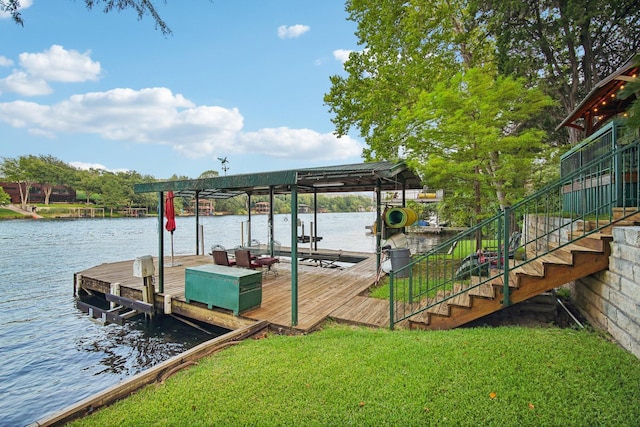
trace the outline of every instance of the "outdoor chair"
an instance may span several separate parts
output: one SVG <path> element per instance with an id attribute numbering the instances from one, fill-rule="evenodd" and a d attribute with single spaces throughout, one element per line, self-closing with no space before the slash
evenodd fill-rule
<path id="1" fill-rule="evenodd" d="M 250 250 L 246 249 L 241 249 L 235 248 L 235 254 L 236 266 L 244 268 L 255 269 L 263 267 L 255 261 L 250 254 Z"/>
<path id="2" fill-rule="evenodd" d="M 455 279 L 464 279 L 473 276 L 488 276 L 490 268 L 501 268 L 505 261 L 505 256 L 496 248 L 484 248 L 464 258 L 461 263 L 455 274 Z M 507 259 L 514 259 L 516 251 L 520 245 L 521 233 L 516 231 L 511 234 L 509 241 Z"/>
<path id="3" fill-rule="evenodd" d="M 273 265 L 279 262 L 278 258 L 266 256 L 264 257 L 255 258 L 251 256 L 250 250 L 246 249 L 235 249 L 235 255 L 237 266 L 245 268 L 254 269 L 260 268 L 264 274 L 265 273 L 272 272 L 277 275 L 277 271 L 273 267 Z"/>
<path id="4" fill-rule="evenodd" d="M 230 260 L 228 256 L 228 254 L 226 250 L 225 250 L 216 249 L 212 251 L 212 253 L 213 258 L 216 265 L 230 266 L 234 266 L 238 263 L 234 260 Z"/>

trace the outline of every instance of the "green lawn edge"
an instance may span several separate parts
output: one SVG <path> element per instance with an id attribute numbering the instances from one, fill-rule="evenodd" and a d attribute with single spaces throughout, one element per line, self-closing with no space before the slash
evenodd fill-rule
<path id="1" fill-rule="evenodd" d="M 294 336 L 271 335 L 259 340 L 248 340 L 211 356 L 169 378 L 165 383 L 150 385 L 129 397 L 71 424 L 75 426 L 199 426 L 222 425 L 290 426 L 311 425 L 413 426 L 436 425 L 475 426 L 480 425 L 561 426 L 637 426 L 640 419 L 640 360 L 599 333 L 593 331 L 555 328 L 498 327 L 464 328 L 448 331 L 392 331 L 328 324 L 322 330 L 308 335 Z"/>

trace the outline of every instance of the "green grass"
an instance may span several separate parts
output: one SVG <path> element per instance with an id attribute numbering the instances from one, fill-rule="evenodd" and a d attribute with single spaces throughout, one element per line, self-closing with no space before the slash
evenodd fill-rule
<path id="1" fill-rule="evenodd" d="M 20 219 L 29 218 L 29 216 L 18 213 L 8 209 L 2 208 L 0 208 L 0 219 Z"/>
<path id="2" fill-rule="evenodd" d="M 327 425 L 392 426 L 492 426 L 516 425 L 523 426 L 636 426 L 640 417 L 640 361 L 597 333 L 570 329 L 510 327 L 463 329 L 436 332 L 375 330 L 329 325 L 324 330 L 305 336 L 273 336 L 260 340 L 249 340 L 200 361 L 197 365 L 180 372 L 161 385 L 150 385 L 130 397 L 71 424 L 75 426 L 223 426 L 234 425 L 279 426 L 323 426 Z"/>

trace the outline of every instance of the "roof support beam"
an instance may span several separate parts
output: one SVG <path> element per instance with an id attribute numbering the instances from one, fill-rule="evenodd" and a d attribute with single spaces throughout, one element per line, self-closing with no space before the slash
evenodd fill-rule
<path id="1" fill-rule="evenodd" d="M 158 191 L 158 232 L 159 240 L 158 245 L 159 249 L 158 258 L 158 279 L 159 293 L 164 293 L 164 229 L 163 225 L 164 215 L 164 196 L 163 191 Z"/>
<path id="2" fill-rule="evenodd" d="M 199 227 L 200 229 L 199 218 L 199 196 L 200 192 L 198 189 L 195 193 L 195 204 L 196 208 L 195 211 L 196 237 L 196 255 L 199 255 L 200 241 L 199 242 L 200 236 L 200 232 Z M 204 256 L 204 251 L 203 254 Z"/>

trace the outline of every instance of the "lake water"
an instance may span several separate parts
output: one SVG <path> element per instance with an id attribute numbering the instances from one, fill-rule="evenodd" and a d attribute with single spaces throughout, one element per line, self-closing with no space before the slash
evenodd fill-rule
<path id="1" fill-rule="evenodd" d="M 150 325 L 141 318 L 123 326 L 98 324 L 76 309 L 73 293 L 73 274 L 98 264 L 132 259 L 144 255 L 157 256 L 158 234 L 157 218 L 124 218 L 117 219 L 25 220 L 0 221 L 0 367 L 0 425 L 17 426 L 26 425 L 95 393 L 206 340 L 212 337 L 168 318 Z M 375 252 L 375 238 L 365 233 L 365 226 L 373 224 L 375 213 L 318 214 L 318 235 L 323 237 L 318 248 Z M 206 253 L 214 243 L 230 248 L 240 244 L 245 216 L 200 217 Z M 196 253 L 195 217 L 178 217 L 173 246 L 175 256 Z M 288 215 L 275 215 L 274 220 L 274 238 L 287 247 L 291 243 L 291 224 Z M 252 238 L 265 243 L 268 235 L 266 215 L 252 216 Z M 170 234 L 165 232 L 165 257 L 171 254 Z M 307 235 L 313 215 L 301 214 Z"/>

